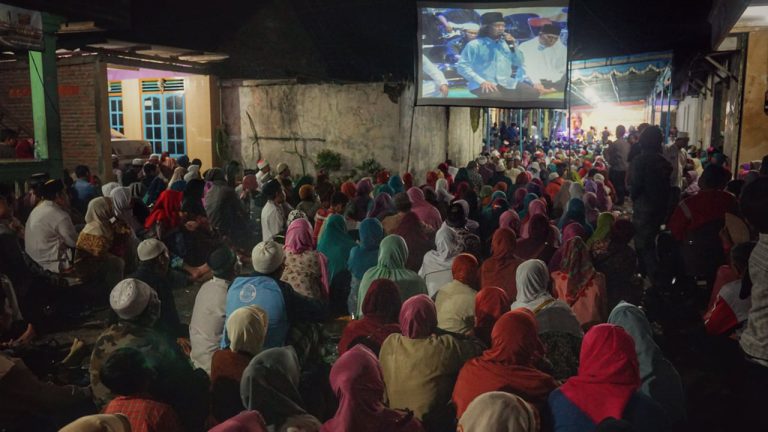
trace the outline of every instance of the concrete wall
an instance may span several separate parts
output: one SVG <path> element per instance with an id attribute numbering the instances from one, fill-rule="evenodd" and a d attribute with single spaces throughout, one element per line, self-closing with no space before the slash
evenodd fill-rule
<path id="1" fill-rule="evenodd" d="M 751 32 L 749 38 L 747 66 L 742 113 L 741 146 L 739 154 L 739 163 L 762 159 L 764 155 L 768 154 L 768 115 L 764 112 L 765 97 L 768 90 L 768 29 Z"/>
<path id="2" fill-rule="evenodd" d="M 475 133 L 470 128 L 470 108 L 414 107 L 415 92 L 413 86 L 406 86 L 394 103 L 384 91 L 384 83 L 341 85 L 330 84 L 308 85 L 231 80 L 223 82 L 221 88 L 222 110 L 225 127 L 229 135 L 232 155 L 246 167 L 255 167 L 258 157 L 246 111 L 250 113 L 256 125 L 263 157 L 272 163 L 286 162 L 295 174 L 301 174 L 300 158 L 290 152 L 297 150 L 313 159 L 321 149 L 329 148 L 342 154 L 343 170 L 347 172 L 360 164 L 363 160 L 373 157 L 389 170 L 400 173 L 409 170 L 422 180 L 427 170 L 433 169 L 447 157 L 462 165 L 480 152 L 482 145 L 482 127 Z M 318 140 L 290 141 L 285 138 L 318 138 Z M 307 165 L 308 173 L 314 174 L 314 167 L 310 161 Z"/>

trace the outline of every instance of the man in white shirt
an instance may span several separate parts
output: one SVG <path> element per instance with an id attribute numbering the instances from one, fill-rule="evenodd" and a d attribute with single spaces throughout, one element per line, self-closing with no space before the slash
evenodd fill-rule
<path id="1" fill-rule="evenodd" d="M 267 241 L 274 240 L 276 236 L 284 234 L 286 230 L 286 223 L 287 215 L 290 210 L 290 206 L 285 203 L 285 195 L 282 187 L 278 181 L 273 179 L 264 185 L 262 189 L 262 193 L 268 200 L 262 211 L 261 220 L 263 241 Z"/>
<path id="2" fill-rule="evenodd" d="M 229 286 L 238 273 L 236 256 L 227 247 L 223 246 L 211 252 L 207 262 L 213 273 L 213 278 L 202 285 L 196 296 L 189 327 L 191 349 L 190 358 L 196 366 L 203 369 L 210 375 L 212 356 L 220 347 L 226 316 L 226 299 Z"/>
<path id="3" fill-rule="evenodd" d="M 69 205 L 69 200 L 62 181 L 58 179 L 50 179 L 41 186 L 40 190 L 43 201 L 32 210 L 25 226 L 25 250 L 30 257 L 45 269 L 55 273 L 65 272 L 70 269 L 72 253 L 77 241 L 77 233 L 70 217 L 66 209 Z"/>
<path id="4" fill-rule="evenodd" d="M 566 78 L 567 60 L 567 48 L 560 40 L 561 28 L 554 24 L 546 24 L 541 29 L 538 38 L 532 39 L 520 44 L 518 49 L 523 55 L 523 62 L 525 71 L 533 86 L 541 95 L 564 90 Z"/>
<path id="5" fill-rule="evenodd" d="M 423 73 L 422 86 L 422 97 L 447 97 L 449 90 L 449 84 L 443 73 L 426 55 L 422 55 L 422 69 Z"/>

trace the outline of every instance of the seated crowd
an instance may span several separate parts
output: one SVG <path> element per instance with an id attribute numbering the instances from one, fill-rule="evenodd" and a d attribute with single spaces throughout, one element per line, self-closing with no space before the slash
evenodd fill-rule
<path id="1" fill-rule="evenodd" d="M 684 156 L 676 172 L 670 165 L 659 127 L 642 125 L 632 161 L 619 172 L 593 149 L 521 151 L 504 146 L 456 168 L 450 160 L 428 172 L 422 185 L 410 171 L 396 176 L 384 170 L 358 180 L 334 181 L 324 172 L 295 179 L 287 165 L 258 161 L 258 170 L 241 170 L 237 161 L 202 171 L 200 161 L 156 155 L 114 172 L 121 181 L 103 184 L 83 165 L 62 179 L 35 174 L 22 197 L 6 186 L 0 193 L 0 335 L 0 430 L 11 431 L 473 431 L 593 431 L 768 430 L 760 406 L 768 375 L 768 166 L 742 168 L 734 176 L 720 153 L 701 160 L 672 143 Z M 108 307 L 111 320 L 92 346 L 85 379 L 65 385 L 60 377 L 38 376 L 25 361 L 36 340 Z M 189 325 L 182 323 L 173 291 L 199 284 Z M 710 386 L 698 384 L 687 372 L 713 373 Z"/>

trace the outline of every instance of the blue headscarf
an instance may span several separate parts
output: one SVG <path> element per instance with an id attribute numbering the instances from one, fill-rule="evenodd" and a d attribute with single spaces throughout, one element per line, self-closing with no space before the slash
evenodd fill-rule
<path id="1" fill-rule="evenodd" d="M 332 214 L 325 222 L 318 243 L 317 250 L 325 255 L 328 260 L 328 280 L 332 281 L 335 276 L 346 269 L 350 251 L 357 244 L 348 233 L 346 223 L 344 217 L 338 214 Z"/>
<path id="2" fill-rule="evenodd" d="M 399 175 L 395 175 L 391 177 L 390 178 L 388 182 L 389 187 L 392 189 L 392 197 L 395 194 L 404 192 L 404 184 L 400 176 Z"/>
<path id="3" fill-rule="evenodd" d="M 379 249 L 379 245 L 384 236 L 383 228 L 379 220 L 375 218 L 365 218 L 359 226 L 360 244 L 351 249 L 347 265 L 351 273 L 356 279 L 361 280 L 366 271 L 377 264 Z"/>

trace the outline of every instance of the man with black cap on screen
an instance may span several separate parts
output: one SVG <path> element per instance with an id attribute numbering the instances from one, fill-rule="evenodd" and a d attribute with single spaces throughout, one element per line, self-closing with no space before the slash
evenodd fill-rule
<path id="1" fill-rule="evenodd" d="M 558 25 L 550 23 L 541 27 L 538 38 L 532 39 L 520 44 L 518 50 L 522 53 L 524 60 L 524 67 L 526 75 L 531 81 L 535 89 L 542 95 L 553 92 L 564 90 L 566 78 L 567 58 L 567 48 L 560 39 L 561 29 Z"/>
<path id="2" fill-rule="evenodd" d="M 538 93 L 529 86 L 521 83 L 512 75 L 512 67 L 523 67 L 523 58 L 519 51 L 515 49 L 516 41 L 511 35 L 505 32 L 505 22 L 502 14 L 498 12 L 489 12 L 482 15 L 479 37 L 466 45 L 461 54 L 461 58 L 457 64 L 457 70 L 468 82 L 468 89 L 477 96 L 482 97 L 527 99 L 538 98 Z"/>

